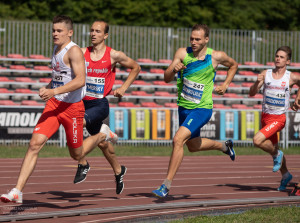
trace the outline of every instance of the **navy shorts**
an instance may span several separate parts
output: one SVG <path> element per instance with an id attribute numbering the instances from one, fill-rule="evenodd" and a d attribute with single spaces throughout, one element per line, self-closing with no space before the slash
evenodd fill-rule
<path id="1" fill-rule="evenodd" d="M 98 133 L 99 133 L 101 126 L 102 125 L 104 120 L 108 117 L 109 113 L 109 104 L 107 98 L 100 98 L 102 99 L 88 100 L 83 100 L 85 108 L 85 113 L 84 117 L 86 122 L 86 128 L 89 133 L 89 134 L 94 135 Z"/>
<path id="2" fill-rule="evenodd" d="M 187 109 L 183 107 L 179 107 L 178 109 L 179 119 L 179 126 L 183 126 L 187 128 L 191 131 L 191 137 L 190 139 L 201 136 L 200 135 L 200 130 L 210 119 L 212 115 L 212 109 L 199 108 L 193 109 Z"/>

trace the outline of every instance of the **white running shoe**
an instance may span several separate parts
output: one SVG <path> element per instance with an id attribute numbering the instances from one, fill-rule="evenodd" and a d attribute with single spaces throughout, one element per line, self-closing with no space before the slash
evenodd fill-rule
<path id="1" fill-rule="evenodd" d="M 105 125 L 107 124 L 102 124 L 100 131 L 102 133 L 106 134 L 106 141 L 109 141 L 113 143 L 113 144 L 117 143 L 118 138 L 117 134 L 116 134 L 110 130 L 109 126 Z"/>
<path id="2" fill-rule="evenodd" d="M 2 194 L 1 197 L 1 201 L 5 203 L 11 202 L 18 203 L 22 204 L 23 203 L 22 200 L 22 192 L 15 188 L 14 188 L 7 194 Z"/>

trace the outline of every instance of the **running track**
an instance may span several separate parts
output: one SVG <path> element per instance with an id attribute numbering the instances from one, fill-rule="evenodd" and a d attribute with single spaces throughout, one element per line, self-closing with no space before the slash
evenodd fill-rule
<path id="1" fill-rule="evenodd" d="M 128 168 L 127 173 L 124 178 L 125 188 L 121 195 L 116 195 L 113 172 L 104 157 L 88 157 L 91 168 L 87 178 L 83 183 L 74 185 L 73 180 L 77 167 L 77 163 L 70 158 L 40 158 L 33 174 L 27 183 L 24 192 L 22 205 L 0 203 L 0 221 L 9 220 L 18 220 L 34 218 L 26 222 L 83 222 L 87 223 L 120 221 L 127 222 L 135 219 L 147 219 L 157 217 L 175 216 L 189 212 L 217 211 L 265 205 L 300 203 L 300 197 L 289 197 L 288 192 L 292 189 L 292 185 L 284 192 L 279 192 L 275 189 L 279 186 L 281 177 L 280 173 L 272 173 L 272 160 L 270 156 L 239 156 L 233 163 L 226 154 L 219 156 L 186 156 L 173 182 L 169 197 L 165 199 L 159 199 L 151 195 L 151 191 L 159 186 L 165 177 L 170 157 L 118 157 L 119 161 Z M 22 159 L 0 159 L 0 194 L 5 193 L 15 185 Z M 293 176 L 293 183 L 300 181 L 300 168 L 299 163 L 300 155 L 290 155 L 286 157 L 289 169 Z"/>

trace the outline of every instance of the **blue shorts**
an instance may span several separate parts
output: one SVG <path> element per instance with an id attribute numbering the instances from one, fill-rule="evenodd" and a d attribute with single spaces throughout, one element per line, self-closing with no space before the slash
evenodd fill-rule
<path id="1" fill-rule="evenodd" d="M 102 99 L 88 100 L 83 100 L 85 108 L 85 113 L 84 117 L 86 122 L 86 128 L 89 133 L 89 134 L 94 135 L 98 133 L 100 133 L 99 132 L 104 120 L 108 117 L 109 113 L 109 104 L 107 99 L 105 98 L 100 98 Z"/>
<path id="2" fill-rule="evenodd" d="M 178 109 L 179 119 L 179 126 L 183 126 L 187 128 L 191 131 L 191 137 L 190 139 L 201 136 L 200 135 L 200 130 L 210 119 L 212 115 L 212 109 L 199 108 L 193 109 L 187 109 L 183 107 L 179 107 Z"/>

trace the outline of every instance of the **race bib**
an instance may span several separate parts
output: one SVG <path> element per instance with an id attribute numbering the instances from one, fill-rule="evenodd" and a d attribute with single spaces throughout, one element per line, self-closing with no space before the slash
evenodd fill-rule
<path id="1" fill-rule="evenodd" d="M 266 94 L 265 102 L 268 107 L 273 109 L 277 109 L 284 110 L 285 108 L 285 93 L 278 93 L 274 91 L 267 91 Z"/>
<path id="2" fill-rule="evenodd" d="M 55 75 L 52 79 L 52 89 L 57 88 L 64 85 L 63 78 L 63 76 L 61 75 Z"/>
<path id="3" fill-rule="evenodd" d="M 185 78 L 184 77 L 183 91 L 182 89 L 181 95 L 183 98 L 187 100 L 195 103 L 198 104 L 200 103 L 204 89 L 204 84 L 197 83 L 189 80 Z"/>
<path id="4" fill-rule="evenodd" d="M 105 82 L 105 78 L 95 77 L 87 77 L 86 86 L 86 95 L 92 97 L 99 98 L 103 98 Z"/>

